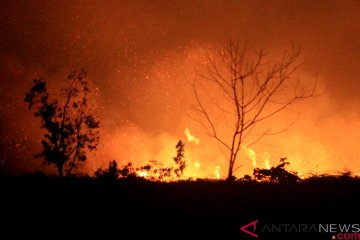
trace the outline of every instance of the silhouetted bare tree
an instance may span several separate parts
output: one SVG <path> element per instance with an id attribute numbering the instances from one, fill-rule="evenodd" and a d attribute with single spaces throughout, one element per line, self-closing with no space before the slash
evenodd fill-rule
<path id="1" fill-rule="evenodd" d="M 41 126 L 46 132 L 42 141 L 42 151 L 35 157 L 44 157 L 47 163 L 56 165 L 60 177 L 63 177 L 65 171 L 66 176 L 70 176 L 82 162 L 86 161 L 86 149 L 91 151 L 96 149 L 99 139 L 99 122 L 95 117 L 93 111 L 88 104 L 88 95 L 90 91 L 86 78 L 87 74 L 82 70 L 78 72 L 72 72 L 66 80 L 60 92 L 56 93 L 49 93 L 47 88 L 46 81 L 42 78 L 34 80 L 34 85 L 26 95 L 24 101 L 29 104 L 29 109 L 33 109 L 35 116 L 41 118 Z"/>
<path id="2" fill-rule="evenodd" d="M 219 53 L 219 57 L 210 58 L 208 63 L 207 74 L 200 76 L 215 86 L 220 90 L 222 99 L 217 99 L 208 106 L 201 96 L 195 81 L 193 87 L 196 103 L 195 109 L 201 116 L 201 123 L 206 129 L 207 134 L 214 138 L 228 151 L 229 155 L 228 180 L 233 179 L 234 166 L 242 146 L 246 138 L 251 134 L 254 140 L 246 145 L 249 146 L 257 142 L 266 135 L 274 134 L 267 130 L 260 133 L 254 138 L 254 129 L 259 123 L 272 117 L 286 109 L 290 106 L 300 101 L 315 96 L 316 84 L 312 87 L 307 89 L 300 87 L 299 80 L 295 81 L 291 87 L 293 74 L 298 68 L 297 61 L 300 54 L 300 50 L 293 47 L 290 52 L 285 52 L 279 61 L 272 61 L 266 58 L 264 51 L 252 51 L 246 46 L 240 47 L 238 42 L 230 41 Z M 228 115 L 235 123 L 230 126 L 231 136 L 226 137 L 214 120 L 216 116 L 210 109 L 214 106 L 223 113 Z M 221 101 L 225 101 L 225 106 L 221 106 Z"/>

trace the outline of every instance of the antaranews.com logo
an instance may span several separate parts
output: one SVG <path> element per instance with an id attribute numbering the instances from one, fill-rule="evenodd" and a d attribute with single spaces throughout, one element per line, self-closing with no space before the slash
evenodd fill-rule
<path id="1" fill-rule="evenodd" d="M 273 224 L 265 223 L 260 225 L 258 220 L 256 220 L 251 222 L 240 227 L 240 230 L 245 234 L 254 238 L 261 238 L 261 234 L 269 234 L 273 233 L 280 234 L 292 234 L 296 233 L 309 234 L 326 234 L 329 236 L 329 240 L 360 240 L 360 223 L 344 224 L 292 224 L 288 223 L 282 224 Z"/>

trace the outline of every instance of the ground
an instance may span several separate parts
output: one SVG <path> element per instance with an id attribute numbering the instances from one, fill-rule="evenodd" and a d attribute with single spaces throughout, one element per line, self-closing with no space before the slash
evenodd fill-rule
<path id="1" fill-rule="evenodd" d="M 240 227 L 257 220 L 257 233 L 261 239 L 284 239 L 276 233 L 265 232 L 264 228 L 265 224 L 316 224 L 357 223 L 359 219 L 359 204 L 357 198 L 360 188 L 360 179 L 351 177 L 319 177 L 296 183 L 288 184 L 248 182 L 234 182 L 203 180 L 166 183 L 145 181 L 137 178 L 114 180 L 102 180 L 91 178 L 57 179 L 57 178 L 31 175 L 22 177 L 2 177 L 0 183 L 2 212 L 1 217 L 4 221 L 2 232 L 7 229 L 31 229 L 28 233 L 38 237 L 48 231 L 52 234 L 64 234 L 72 231 L 80 235 L 100 233 L 105 238 L 112 235 L 123 236 L 154 236 L 158 238 L 173 239 L 169 236 L 181 236 L 186 238 L 198 234 L 202 236 L 231 236 L 235 239 L 255 239 L 242 231 Z M 319 239 L 331 239 L 331 233 L 312 233 Z M 311 233 L 302 233 L 307 240 Z"/>

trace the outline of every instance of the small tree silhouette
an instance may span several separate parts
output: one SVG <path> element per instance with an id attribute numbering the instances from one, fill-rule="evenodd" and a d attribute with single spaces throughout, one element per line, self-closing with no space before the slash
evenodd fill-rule
<path id="1" fill-rule="evenodd" d="M 120 175 L 123 177 L 136 176 L 136 171 L 133 166 L 131 162 L 128 163 L 128 164 L 124 166 L 120 169 L 119 170 Z"/>
<path id="2" fill-rule="evenodd" d="M 177 153 L 176 157 L 173 158 L 178 167 L 178 168 L 174 170 L 176 175 L 179 177 L 183 175 L 183 172 L 186 166 L 185 155 L 184 157 L 185 151 L 185 145 L 180 139 L 176 146 L 177 152 Z"/>
<path id="3" fill-rule="evenodd" d="M 44 139 L 41 141 L 42 145 L 42 151 L 34 157 L 44 157 L 46 163 L 56 165 L 60 177 L 63 177 L 65 172 L 66 176 L 70 176 L 74 170 L 76 170 L 80 164 L 86 161 L 86 149 L 91 151 L 96 149 L 99 139 L 99 121 L 96 119 L 88 105 L 88 95 L 90 91 L 86 80 L 87 74 L 84 70 L 70 73 L 59 93 L 49 93 L 46 85 L 46 81 L 42 78 L 34 80 L 34 85 L 26 95 L 24 101 L 28 103 L 29 109 L 33 109 L 35 116 L 41 118 L 41 128 L 45 129 Z"/>
<path id="4" fill-rule="evenodd" d="M 118 178 L 120 173 L 120 171 L 117 166 L 117 162 L 114 160 L 109 162 L 109 165 L 107 170 L 104 170 L 100 168 L 99 169 L 95 171 L 95 175 L 97 178 L 101 178 L 105 179 L 114 180 Z"/>

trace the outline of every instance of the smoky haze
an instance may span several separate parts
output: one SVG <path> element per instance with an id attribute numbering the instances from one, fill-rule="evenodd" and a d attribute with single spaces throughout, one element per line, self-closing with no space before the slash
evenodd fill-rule
<path id="1" fill-rule="evenodd" d="M 39 150 L 41 133 L 38 122 L 27 109 L 23 99 L 24 94 L 31 86 L 33 79 L 41 76 L 56 83 L 72 69 L 83 68 L 88 71 L 95 94 L 94 100 L 101 118 L 103 131 L 99 150 L 91 158 L 85 171 L 92 171 L 113 159 L 123 164 L 129 161 L 141 164 L 153 158 L 169 164 L 175 154 L 175 145 L 178 139 L 186 139 L 184 131 L 187 127 L 201 140 L 200 144 L 187 143 L 190 165 L 196 162 L 201 166 L 190 168 L 190 174 L 209 177 L 219 165 L 223 177 L 226 173 L 227 161 L 212 139 L 208 138 L 192 119 L 191 105 L 194 101 L 190 84 L 196 77 L 196 72 L 203 69 L 207 56 L 229 39 L 238 39 L 255 48 L 264 48 L 269 52 L 277 53 L 289 48 L 293 44 L 301 47 L 303 64 L 297 76 L 306 85 L 314 80 L 318 81 L 321 88 L 326 90 L 321 96 L 299 105 L 298 110 L 302 112 L 297 122 L 286 132 L 281 135 L 268 138 L 254 147 L 259 167 L 267 159 L 274 165 L 280 157 L 288 157 L 293 168 L 301 173 L 316 172 L 332 172 L 346 168 L 360 174 L 359 145 L 360 135 L 356 134 L 360 129 L 359 113 L 360 97 L 358 93 L 360 89 L 360 3 L 356 1 L 205 1 L 1 1 L 0 6 L 0 94 L 1 172 L 18 173 L 43 169 L 40 160 L 34 160 L 32 155 Z M 251 157 L 245 153 L 239 161 L 239 176 L 251 168 Z M 280 121 L 291 119 L 286 115 L 282 115 Z M 276 127 L 278 118 L 268 124 Z"/>

